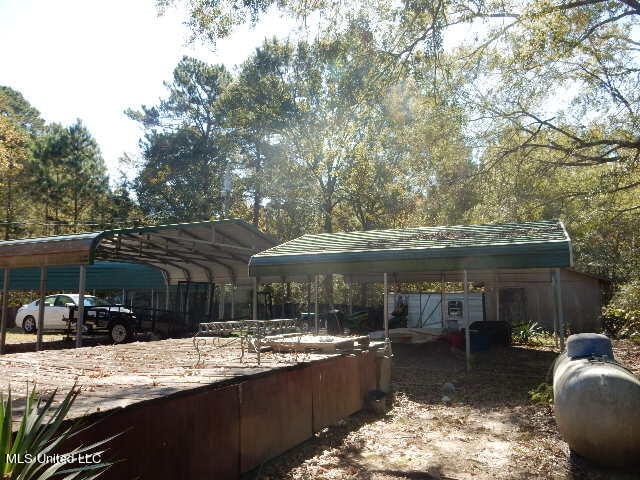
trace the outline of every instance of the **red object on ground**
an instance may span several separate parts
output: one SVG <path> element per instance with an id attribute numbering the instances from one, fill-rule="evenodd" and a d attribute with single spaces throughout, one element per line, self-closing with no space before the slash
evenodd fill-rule
<path id="1" fill-rule="evenodd" d="M 465 340 L 464 335 L 460 332 L 448 332 L 445 337 L 446 341 L 454 348 L 463 349 L 465 344 Z"/>

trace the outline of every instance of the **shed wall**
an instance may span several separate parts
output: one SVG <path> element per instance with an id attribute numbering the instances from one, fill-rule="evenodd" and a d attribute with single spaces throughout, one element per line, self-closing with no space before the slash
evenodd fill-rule
<path id="1" fill-rule="evenodd" d="M 501 320 L 506 320 L 503 301 L 505 289 L 512 289 L 523 288 L 526 300 L 524 308 L 527 321 L 535 321 L 546 329 L 553 330 L 554 322 L 554 300 L 550 270 L 540 270 L 542 271 L 497 273 L 494 277 L 486 282 L 486 302 L 487 320 L 496 320 L 498 314 Z M 562 303 L 565 322 L 573 332 L 591 332 L 599 330 L 600 324 L 598 319 L 601 311 L 601 298 L 600 279 L 568 270 L 562 268 L 561 275 Z M 501 310 L 496 308 L 496 302 L 500 302 Z"/>

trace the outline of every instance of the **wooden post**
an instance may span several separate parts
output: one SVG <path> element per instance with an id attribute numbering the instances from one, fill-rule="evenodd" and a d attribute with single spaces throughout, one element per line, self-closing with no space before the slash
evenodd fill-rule
<path id="1" fill-rule="evenodd" d="M 76 323 L 76 348 L 82 347 L 82 335 L 84 319 L 84 298 L 85 294 L 86 274 L 86 265 L 80 265 L 79 286 L 78 316 Z"/>
<path id="2" fill-rule="evenodd" d="M 555 321 L 559 342 L 560 350 L 564 351 L 564 315 L 562 301 L 561 278 L 561 273 L 559 268 L 554 268 L 552 275 L 552 279 L 555 303 Z"/>
<path id="3" fill-rule="evenodd" d="M 466 361 L 466 365 L 467 371 L 471 371 L 471 365 L 470 338 L 470 333 L 469 329 L 470 321 L 469 308 L 468 293 L 468 277 L 467 270 L 463 270 L 463 284 L 464 288 L 463 307 L 463 312 L 465 328 L 465 341 Z"/>
<path id="4" fill-rule="evenodd" d="M 257 277 L 252 277 L 252 316 L 253 320 L 257 320 L 258 318 L 258 308 L 257 293 L 258 284 Z"/>
<path id="5" fill-rule="evenodd" d="M 315 276 L 315 297 L 314 320 L 314 334 L 319 336 L 319 277 L 317 273 Z"/>
<path id="6" fill-rule="evenodd" d="M 4 268 L 3 285 L 2 308 L 0 324 L 0 354 L 5 354 L 6 333 L 8 320 L 8 297 L 10 277 L 10 269 L 7 267 Z"/>
<path id="7" fill-rule="evenodd" d="M 44 301 L 46 294 L 47 270 L 47 266 L 42 266 L 40 273 L 40 301 L 38 311 L 37 327 L 36 346 L 36 351 L 40 351 L 42 348 L 42 341 L 44 326 L 45 306 Z"/>

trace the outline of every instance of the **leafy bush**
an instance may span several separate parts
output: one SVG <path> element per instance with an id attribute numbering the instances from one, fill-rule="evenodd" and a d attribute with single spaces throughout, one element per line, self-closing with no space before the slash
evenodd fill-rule
<path id="1" fill-rule="evenodd" d="M 533 389 L 528 392 L 529 396 L 531 402 L 535 404 L 542 404 L 549 405 L 553 403 L 553 389 L 551 385 L 544 382 L 534 389 Z"/>
<path id="2" fill-rule="evenodd" d="M 626 310 L 621 308 L 607 307 L 601 317 L 602 327 L 605 334 L 614 338 L 630 338 L 636 340 L 640 340 L 640 310 Z"/>
<path id="3" fill-rule="evenodd" d="M 76 388 L 71 389 L 58 406 L 52 406 L 56 392 L 44 399 L 38 397 L 35 386 L 27 396 L 17 432 L 13 432 L 12 420 L 13 410 L 11 391 L 9 391 L 6 399 L 0 393 L 0 479 L 5 480 L 46 480 L 53 477 L 68 480 L 83 480 L 94 479 L 101 475 L 111 463 L 103 462 L 75 465 L 64 460 L 81 456 L 89 459 L 93 454 L 97 460 L 105 451 L 98 448 L 112 439 L 111 437 L 88 446 L 80 446 L 71 451 L 61 453 L 60 449 L 69 438 L 84 430 L 77 421 L 70 426 L 64 426 L 63 422 L 79 392 Z M 54 460 L 44 461 L 28 461 L 29 457 L 33 459 L 46 456 L 58 455 Z"/>
<path id="4" fill-rule="evenodd" d="M 620 309 L 626 311 L 640 311 L 640 280 L 635 280 L 619 287 L 615 293 L 608 306 L 607 309 Z"/>
<path id="5" fill-rule="evenodd" d="M 535 344 L 537 339 L 544 334 L 544 331 L 540 325 L 536 322 L 531 322 L 530 322 L 514 326 L 512 335 L 515 343 L 526 344 Z"/>

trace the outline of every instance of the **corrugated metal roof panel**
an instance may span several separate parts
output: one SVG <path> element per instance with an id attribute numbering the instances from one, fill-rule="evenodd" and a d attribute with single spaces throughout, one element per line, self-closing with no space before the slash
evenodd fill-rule
<path id="1" fill-rule="evenodd" d="M 272 276 L 309 273 L 326 273 L 422 271 L 430 270 L 441 271 L 469 269 L 569 267 L 572 263 L 570 240 L 562 224 L 557 221 L 540 221 L 536 222 L 428 227 L 305 235 L 252 256 L 250 263 L 250 274 L 258 276 Z"/>
<path id="2" fill-rule="evenodd" d="M 147 266 L 132 263 L 116 262 L 96 262 L 95 264 L 87 266 L 86 285 L 87 290 L 136 289 L 163 289 L 165 284 L 161 271 Z M 54 266 L 47 269 L 47 290 L 54 291 L 74 291 L 78 289 L 79 266 Z M 10 290 L 26 290 L 37 291 L 39 288 L 40 268 L 19 268 L 11 271 Z M 3 288 L 3 277 L 0 275 L 0 288 Z"/>
<path id="3" fill-rule="evenodd" d="M 0 267 L 13 269 L 46 266 L 91 264 L 96 260 L 128 262 L 150 266 L 163 271 L 170 284 L 176 284 L 182 281 L 203 282 L 241 281 L 247 278 L 247 264 L 251 255 L 275 245 L 275 241 L 252 225 L 237 218 L 211 221 L 120 229 L 73 235 L 15 240 L 0 243 Z"/>

